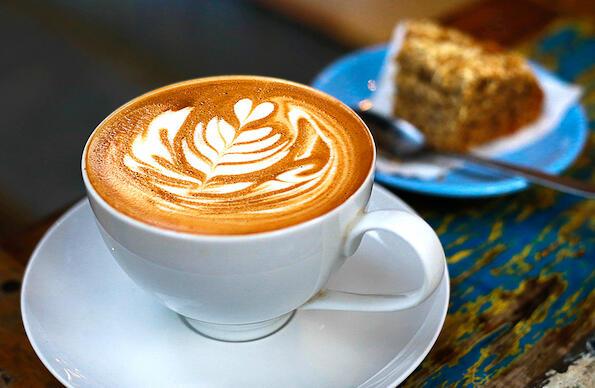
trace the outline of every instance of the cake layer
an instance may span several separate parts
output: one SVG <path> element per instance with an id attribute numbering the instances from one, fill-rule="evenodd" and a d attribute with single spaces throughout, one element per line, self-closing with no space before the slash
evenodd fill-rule
<path id="1" fill-rule="evenodd" d="M 430 22 L 418 21 L 407 21 L 404 42 L 395 59 L 397 67 L 396 81 L 395 115 L 410 122 L 424 134 L 430 145 L 443 150 L 461 151 L 473 146 L 511 133 L 536 119 L 541 114 L 543 94 L 534 75 L 524 59 L 518 55 L 504 52 L 498 46 L 479 42 L 455 30 L 440 27 Z"/>

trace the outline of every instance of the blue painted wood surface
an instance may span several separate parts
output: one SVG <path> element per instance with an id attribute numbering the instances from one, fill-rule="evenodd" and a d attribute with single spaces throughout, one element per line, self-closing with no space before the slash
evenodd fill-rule
<path id="1" fill-rule="evenodd" d="M 494 199 L 458 201 L 450 200 L 405 198 L 414 205 L 438 232 L 446 251 L 452 284 L 452 293 L 448 316 L 442 333 L 428 357 L 404 385 L 411 386 L 473 386 L 487 384 L 498 386 L 522 386 L 539 384 L 541 376 L 568 352 L 595 330 L 595 202 L 534 187 L 520 194 Z M 582 102 L 589 119 L 589 140 L 580 157 L 566 174 L 584 180 L 595 181 L 595 35 L 592 25 L 568 22 L 557 22 L 540 38 L 520 48 L 532 59 L 550 69 L 566 80 L 584 86 Z"/>

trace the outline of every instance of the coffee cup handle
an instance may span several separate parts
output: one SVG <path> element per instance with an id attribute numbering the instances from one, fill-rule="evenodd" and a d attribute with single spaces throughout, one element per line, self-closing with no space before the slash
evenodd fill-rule
<path id="1" fill-rule="evenodd" d="M 390 232 L 404 241 L 413 251 L 422 265 L 424 277 L 422 285 L 418 289 L 404 293 L 391 295 L 381 294 L 364 294 L 324 289 L 306 303 L 300 309 L 309 310 L 338 310 L 376 312 L 398 311 L 418 305 L 431 295 L 438 286 L 443 276 L 445 265 L 445 255 L 439 240 L 432 228 L 420 217 L 403 211 L 393 210 L 381 210 L 366 213 L 357 221 L 350 231 L 346 239 L 343 253 L 346 257 L 353 255 L 360 244 L 365 233 L 369 231 L 383 231 Z"/>

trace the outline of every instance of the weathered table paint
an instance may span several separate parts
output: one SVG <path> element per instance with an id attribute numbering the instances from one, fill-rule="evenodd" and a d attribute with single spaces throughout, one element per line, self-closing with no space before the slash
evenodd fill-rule
<path id="1" fill-rule="evenodd" d="M 420 367 L 405 383 L 409 386 L 465 386 L 489 383 L 499 386 L 521 386 L 538 384 L 543 381 L 545 372 L 564 363 L 561 359 L 575 347 L 580 348 L 595 330 L 595 201 L 586 200 L 540 188 L 534 187 L 522 193 L 490 200 L 451 201 L 439 199 L 425 200 L 417 204 L 415 199 L 410 200 L 437 231 L 445 248 L 451 277 L 452 294 L 448 314 L 443 331 L 435 347 Z M 568 81 L 580 84 L 585 88 L 582 103 L 589 118 L 590 138 L 580 158 L 566 174 L 577 178 L 593 181 L 595 169 L 595 39 L 593 25 L 558 21 L 540 37 L 520 48 L 534 60 L 546 66 Z"/>

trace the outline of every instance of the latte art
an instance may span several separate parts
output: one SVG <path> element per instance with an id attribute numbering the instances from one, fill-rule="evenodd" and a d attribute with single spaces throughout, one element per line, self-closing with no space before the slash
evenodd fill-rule
<path id="1" fill-rule="evenodd" d="M 176 230 L 208 234 L 243 234 L 270 230 L 291 225 L 320 215 L 338 205 L 355 191 L 368 173 L 373 155 L 369 133 L 353 113 L 330 98 L 304 87 L 265 78 L 224 77 L 193 81 L 158 90 L 126 105 L 100 125 L 90 140 L 87 149 L 87 172 L 92 185 L 105 200 L 117 209 L 142 221 Z"/>
<path id="2" fill-rule="evenodd" d="M 236 212 L 256 213 L 261 212 L 271 213 L 284 212 L 293 206 L 301 206 L 301 194 L 308 191 L 310 195 L 327 190 L 337 172 L 336 156 L 340 143 L 333 147 L 312 117 L 315 113 L 306 113 L 302 108 L 281 100 L 276 103 L 263 102 L 255 106 L 250 98 L 244 98 L 234 104 L 233 111 L 237 120 L 236 127 L 220 117 L 214 117 L 206 123 L 200 122 L 190 130 L 182 131 L 183 125 L 193 108 L 187 107 L 177 111 L 167 110 L 153 119 L 146 130 L 136 136 L 128 153 L 124 154 L 124 163 L 130 170 L 146 177 L 147 184 L 155 186 L 156 191 L 168 193 L 156 205 L 170 210 L 200 209 L 202 213 L 217 213 L 223 209 L 237 208 Z M 265 126 L 257 125 L 263 119 L 268 119 Z M 279 203 L 272 208 L 269 203 Z"/>

